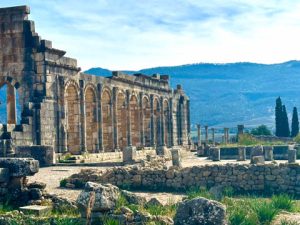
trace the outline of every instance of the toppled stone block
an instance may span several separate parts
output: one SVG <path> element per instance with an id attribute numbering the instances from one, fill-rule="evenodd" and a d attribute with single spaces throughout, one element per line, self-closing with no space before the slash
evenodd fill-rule
<path id="1" fill-rule="evenodd" d="M 123 162 L 133 162 L 135 161 L 137 156 L 136 151 L 136 147 L 134 146 L 129 146 L 125 148 L 124 147 L 123 154 Z"/>
<path id="2" fill-rule="evenodd" d="M 241 161 L 245 161 L 246 159 L 246 148 L 244 147 L 239 147 L 238 150 L 238 159 L 236 160 Z"/>
<path id="3" fill-rule="evenodd" d="M 8 169 L 11 177 L 18 177 L 31 176 L 38 172 L 39 170 L 39 163 L 38 161 L 31 158 L 0 158 L 0 167 Z"/>
<path id="4" fill-rule="evenodd" d="M 251 164 L 264 164 L 265 162 L 265 160 L 263 156 L 253 156 L 251 160 Z"/>
<path id="5" fill-rule="evenodd" d="M 173 166 L 182 167 L 181 157 L 181 153 L 179 148 L 173 148 L 171 151 L 172 158 L 172 162 Z"/>
<path id="6" fill-rule="evenodd" d="M 256 146 L 252 148 L 251 151 L 250 158 L 251 156 L 251 164 L 254 164 L 253 159 L 253 158 L 257 156 L 261 156 L 265 155 L 263 153 L 263 147 L 261 146 Z"/>
<path id="7" fill-rule="evenodd" d="M 273 146 L 265 146 L 263 147 L 264 153 L 265 161 L 273 161 L 274 157 L 273 159 Z"/>
<path id="8" fill-rule="evenodd" d="M 26 206 L 18 208 L 25 214 L 28 214 L 38 216 L 45 216 L 50 214 L 52 209 L 53 208 L 49 206 L 33 205 L 29 205 L 31 206 Z"/>
<path id="9" fill-rule="evenodd" d="M 0 183 L 5 183 L 9 181 L 9 170 L 6 168 L 0 168 Z"/>
<path id="10" fill-rule="evenodd" d="M 227 224 L 226 221 L 226 210 L 225 206 L 220 203 L 216 201 L 210 200 L 201 197 L 190 200 L 186 200 L 178 205 L 178 208 L 175 215 L 174 220 L 174 225 L 183 225 L 206 224 L 214 224 L 223 225 Z"/>
<path id="11" fill-rule="evenodd" d="M 297 150 L 295 149 L 289 149 L 288 152 L 288 163 L 296 163 L 297 154 Z"/>
<path id="12" fill-rule="evenodd" d="M 209 151 L 210 151 L 211 160 L 214 161 L 220 161 L 220 148 L 215 147 L 211 147 Z"/>

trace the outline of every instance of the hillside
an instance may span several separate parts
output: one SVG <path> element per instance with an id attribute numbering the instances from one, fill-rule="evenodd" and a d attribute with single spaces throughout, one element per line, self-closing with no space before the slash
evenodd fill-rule
<path id="1" fill-rule="evenodd" d="M 135 72 L 138 72 L 150 75 L 156 73 L 171 75 L 171 84 L 174 88 L 177 84 L 181 84 L 191 99 L 191 119 L 193 127 L 197 123 L 206 124 L 213 126 L 225 126 L 234 127 L 238 124 L 244 124 L 247 126 L 255 126 L 263 123 L 269 126 L 274 126 L 274 106 L 276 97 L 281 96 L 290 115 L 293 106 L 300 107 L 300 99 L 298 94 L 300 87 L 300 61 L 289 61 L 284 63 L 276 64 L 237 63 L 221 64 L 209 64 L 203 63 L 169 67 L 160 67 L 145 69 Z M 92 68 L 85 73 L 105 76 L 109 75 L 109 70 L 98 68 Z M 130 73 L 135 73 L 132 71 L 124 71 Z"/>

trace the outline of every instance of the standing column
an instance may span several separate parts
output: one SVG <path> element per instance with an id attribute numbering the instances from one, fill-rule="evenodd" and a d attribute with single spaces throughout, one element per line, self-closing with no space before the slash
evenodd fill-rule
<path id="1" fill-rule="evenodd" d="M 128 114 L 127 127 L 127 140 L 128 146 L 132 146 L 131 130 L 131 119 L 130 104 L 130 94 L 129 90 L 126 90 L 126 97 Z"/>
<path id="2" fill-rule="evenodd" d="M 227 143 L 227 133 L 226 129 L 228 128 L 224 128 L 224 142 L 225 146 Z"/>
<path id="3" fill-rule="evenodd" d="M 140 92 L 139 96 L 140 98 L 140 132 L 141 142 L 141 146 L 144 147 L 145 145 L 145 132 L 144 128 L 145 130 L 144 123 L 144 116 L 143 101 L 143 92 Z"/>
<path id="4" fill-rule="evenodd" d="M 16 109 L 15 92 L 15 88 L 10 84 L 5 85 L 7 86 L 7 124 L 16 124 Z"/>
<path id="5" fill-rule="evenodd" d="M 242 135 L 244 132 L 244 125 L 239 125 L 237 126 L 238 130 L 238 135 Z"/>
<path id="6" fill-rule="evenodd" d="M 98 98 L 97 98 L 98 116 L 98 136 L 99 148 L 98 152 L 104 152 L 103 143 L 103 135 L 102 126 L 103 122 L 102 117 L 102 86 L 103 85 L 99 84 L 97 86 L 97 92 Z"/>
<path id="7" fill-rule="evenodd" d="M 119 151 L 120 150 L 118 140 L 118 126 L 117 109 L 117 97 L 118 89 L 117 87 L 113 87 L 113 96 L 112 100 L 113 112 L 113 135 L 114 145 L 115 151 Z"/>
<path id="8" fill-rule="evenodd" d="M 201 145 L 201 128 L 200 124 L 197 124 L 197 134 L 198 140 L 197 138 L 198 143 L 198 147 L 202 146 Z"/>
<path id="9" fill-rule="evenodd" d="M 151 139 L 150 144 L 151 142 L 151 147 L 155 147 L 154 132 L 154 118 L 153 103 L 153 96 L 151 93 L 150 98 L 150 107 L 151 113 L 150 111 L 151 117 L 150 125 L 151 131 Z"/>
<path id="10" fill-rule="evenodd" d="M 81 131 L 81 152 L 84 153 L 87 151 L 86 148 L 86 115 L 85 108 L 84 91 L 84 81 L 82 80 L 79 81 L 80 87 L 80 113 Z"/>
<path id="11" fill-rule="evenodd" d="M 212 132 L 212 144 L 215 145 L 215 128 L 211 128 Z"/>
<path id="12" fill-rule="evenodd" d="M 205 143 L 207 146 L 208 142 L 208 127 L 206 124 L 205 129 Z"/>
<path id="13" fill-rule="evenodd" d="M 229 128 L 226 128 L 226 133 L 227 143 L 230 143 L 229 130 Z"/>
<path id="14" fill-rule="evenodd" d="M 161 129 L 160 136 L 161 136 L 160 140 L 161 140 L 160 144 L 161 146 L 165 146 L 165 135 L 164 124 L 165 126 L 164 117 L 164 109 L 163 102 L 163 98 L 162 96 L 160 100 L 161 104 L 161 109 L 160 118 L 161 116 L 160 123 L 161 124 L 160 128 L 161 126 L 160 131 Z"/>
<path id="15" fill-rule="evenodd" d="M 170 109 L 169 107 L 170 113 L 170 119 L 169 123 L 170 129 L 169 131 L 170 137 L 171 142 L 170 143 L 171 146 L 174 146 L 175 141 L 174 141 L 173 126 L 173 121 L 174 123 L 173 118 L 174 120 L 173 113 L 173 100 L 174 99 L 170 98 L 170 107 L 169 105 Z"/>

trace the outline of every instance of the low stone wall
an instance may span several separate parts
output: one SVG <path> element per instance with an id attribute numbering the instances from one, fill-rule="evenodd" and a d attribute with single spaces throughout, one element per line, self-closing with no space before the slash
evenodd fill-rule
<path id="1" fill-rule="evenodd" d="M 240 147 L 222 147 L 221 146 L 220 151 L 221 160 L 230 160 L 230 159 L 234 160 L 238 159 L 238 148 Z M 274 160 L 287 160 L 288 158 L 288 149 L 289 149 L 288 145 L 276 145 L 274 146 L 273 147 L 273 152 Z M 246 158 L 249 159 L 251 159 L 250 158 L 252 147 L 246 147 Z"/>
<path id="2" fill-rule="evenodd" d="M 103 174 L 96 170 L 83 170 L 80 174 L 75 174 L 66 180 L 71 184 L 79 181 L 84 182 L 90 181 L 102 183 L 109 183 L 121 186 L 131 187 L 143 190 L 147 189 L 172 190 L 179 190 L 188 189 L 201 186 L 211 187 L 217 185 L 230 186 L 237 190 L 249 192 L 255 191 L 282 192 L 300 196 L 300 164 L 277 164 L 271 163 L 269 164 L 256 165 L 250 164 L 236 164 L 214 165 L 205 165 L 179 169 L 174 167 L 170 169 L 141 167 L 136 166 L 110 169 Z"/>

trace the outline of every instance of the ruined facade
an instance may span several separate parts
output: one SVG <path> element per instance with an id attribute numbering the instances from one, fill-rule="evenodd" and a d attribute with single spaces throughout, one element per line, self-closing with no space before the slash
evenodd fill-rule
<path id="1" fill-rule="evenodd" d="M 75 59 L 65 57 L 65 51 L 53 48 L 50 41 L 42 40 L 35 31 L 34 21 L 28 20 L 29 8 L 25 6 L 0 9 L 0 87 L 7 85 L 7 123 L 1 126 L 0 146 L 2 155 L 13 154 L 15 146 L 52 146 L 54 151 L 58 153 L 69 152 L 73 154 L 107 152 L 121 150 L 128 146 L 135 146 L 139 148 L 164 146 L 169 147 L 180 145 L 187 146 L 189 137 L 189 100 L 179 84 L 176 90 L 170 88 L 168 75 L 158 75 L 148 76 L 140 74 L 126 75 L 120 72 L 113 72 L 112 77 L 103 77 L 84 74 L 80 70 Z M 18 91 L 21 114 L 21 120 L 16 124 L 16 95 Z"/>

